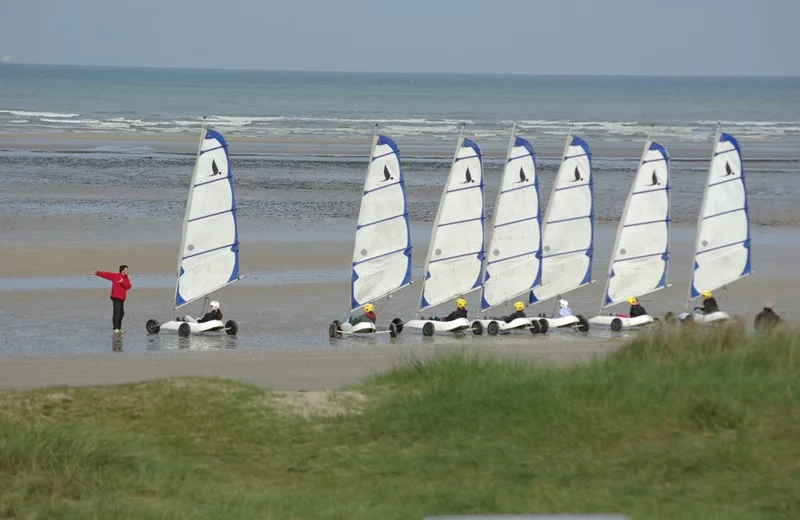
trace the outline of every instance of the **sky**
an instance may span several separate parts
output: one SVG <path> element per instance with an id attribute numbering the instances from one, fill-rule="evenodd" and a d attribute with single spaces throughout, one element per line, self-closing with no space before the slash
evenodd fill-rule
<path id="1" fill-rule="evenodd" d="M 175 67 L 185 68 L 515 74 L 800 76 L 800 0 L 398 0 L 394 2 L 375 0 L 141 0 L 123 3 L 112 0 L 0 0 L 0 56 L 9 55 L 14 63 Z"/>

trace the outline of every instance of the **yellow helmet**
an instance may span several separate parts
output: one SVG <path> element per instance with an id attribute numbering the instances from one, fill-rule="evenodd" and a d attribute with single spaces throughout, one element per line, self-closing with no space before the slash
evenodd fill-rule
<path id="1" fill-rule="evenodd" d="M 632 296 L 627 298 L 627 303 L 631 305 L 635 305 L 638 303 L 636 297 L 635 297 Z"/>
<path id="2" fill-rule="evenodd" d="M 374 310 L 374 305 L 370 303 L 367 303 L 364 307 L 364 311 L 367 312 L 373 312 Z"/>
<path id="3" fill-rule="evenodd" d="M 522 311 L 524 308 L 524 303 L 520 301 L 519 301 L 514 304 L 514 306 L 515 310 L 520 311 Z"/>
<path id="4" fill-rule="evenodd" d="M 705 298 L 710 298 L 712 297 L 712 293 L 709 291 L 704 291 L 700 294 Z"/>
<path id="5" fill-rule="evenodd" d="M 467 303 L 465 299 L 461 298 L 459 298 L 456 302 L 456 307 L 459 308 L 465 308 Z"/>

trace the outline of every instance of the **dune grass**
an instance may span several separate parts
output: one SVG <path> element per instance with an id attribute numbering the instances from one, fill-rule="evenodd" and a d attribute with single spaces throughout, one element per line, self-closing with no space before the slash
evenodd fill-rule
<path id="1" fill-rule="evenodd" d="M 486 358 L 447 356 L 428 361 L 410 361 L 327 402 L 315 394 L 312 407 L 288 403 L 286 396 L 235 382 L 222 380 L 176 379 L 113 387 L 48 389 L 0 393 L 0 518 L 229 519 L 247 518 L 418 519 L 434 514 L 599 512 L 627 514 L 631 519 L 800 519 L 800 330 L 789 328 L 748 336 L 739 325 L 704 329 L 658 328 L 642 333 L 608 358 L 565 370 Z"/>

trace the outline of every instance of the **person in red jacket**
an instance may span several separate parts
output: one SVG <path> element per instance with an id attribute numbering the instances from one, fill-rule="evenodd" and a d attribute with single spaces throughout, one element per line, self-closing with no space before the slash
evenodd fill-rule
<path id="1" fill-rule="evenodd" d="M 110 297 L 112 301 L 113 309 L 112 319 L 113 333 L 120 334 L 124 315 L 124 304 L 126 297 L 127 290 L 130 290 L 132 285 L 128 277 L 129 269 L 127 265 L 120 265 L 118 273 L 99 271 L 92 271 L 92 274 L 108 280 L 112 282 Z"/>

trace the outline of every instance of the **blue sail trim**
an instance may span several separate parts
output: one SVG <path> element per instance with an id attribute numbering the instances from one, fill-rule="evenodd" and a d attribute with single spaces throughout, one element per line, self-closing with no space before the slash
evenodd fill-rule
<path id="1" fill-rule="evenodd" d="M 591 182 L 589 183 L 581 184 L 570 186 L 562 187 L 555 190 L 557 192 L 571 189 L 582 188 L 589 186 L 591 190 Z"/>
<path id="2" fill-rule="evenodd" d="M 703 217 L 703 220 L 707 220 L 713 218 L 714 218 L 728 214 L 745 211 L 745 207 L 741 207 L 743 208 L 738 208 L 710 215 Z"/>
<path id="3" fill-rule="evenodd" d="M 410 247 L 404 247 L 406 248 L 401 248 L 391 251 L 374 256 L 366 259 L 357 261 L 352 264 L 354 267 L 362 264 L 368 262 L 381 258 L 402 252 L 408 252 L 410 249 Z"/>
<path id="4" fill-rule="evenodd" d="M 458 221 L 443 223 L 439 224 L 438 228 L 445 227 L 460 224 L 478 221 L 483 220 L 483 216 L 479 217 L 477 217 Z"/>
<path id="5" fill-rule="evenodd" d="M 561 223 L 578 220 L 583 219 L 590 218 L 592 217 L 591 213 L 587 215 L 586 215 L 557 220 L 549 221 L 548 224 L 552 224 Z"/>
<path id="6" fill-rule="evenodd" d="M 375 221 L 360 225 L 357 225 L 357 230 L 363 229 L 363 228 L 393 220 L 403 217 L 408 217 L 407 213 L 399 214 Z"/>
<path id="7" fill-rule="evenodd" d="M 483 177 L 481 180 L 481 184 L 473 186 L 469 186 L 461 188 L 457 188 L 450 190 L 447 191 L 447 193 L 452 193 L 466 190 L 471 189 L 481 188 L 482 189 L 484 185 L 483 182 Z"/>
<path id="8" fill-rule="evenodd" d="M 385 184 L 381 186 L 374 188 L 370 190 L 365 190 L 362 195 L 365 195 L 370 194 L 384 189 L 393 187 L 399 185 L 403 185 L 405 181 L 401 180 L 400 181 L 394 182 L 390 184 Z"/>
<path id="9" fill-rule="evenodd" d="M 665 224 L 669 222 L 669 218 L 664 220 L 657 220 L 641 222 L 634 223 L 628 224 L 623 225 L 623 229 L 631 227 L 635 227 L 644 225 L 659 224 L 663 223 Z"/>
<path id="10" fill-rule="evenodd" d="M 536 255 L 539 251 L 537 250 L 521 253 L 506 258 L 495 260 L 489 261 L 486 265 L 492 265 L 510 260 L 519 258 L 532 255 Z M 487 273 L 487 279 L 488 277 L 488 271 Z"/>
<path id="11" fill-rule="evenodd" d="M 529 217 L 525 218 L 505 223 L 495 225 L 495 229 L 503 227 L 520 223 L 539 219 L 539 215 L 535 215 L 537 216 Z M 541 232 L 540 235 L 541 237 Z"/>
<path id="12" fill-rule="evenodd" d="M 531 188 L 536 187 L 536 184 L 529 184 L 531 185 L 526 185 L 513 188 L 511 188 L 501 191 L 500 192 L 501 195 L 504 194 L 524 189 L 528 189 Z"/>
<path id="13" fill-rule="evenodd" d="M 195 188 L 209 184 L 217 182 L 222 182 L 227 180 L 230 178 L 228 176 L 214 179 L 207 181 L 202 182 L 194 185 L 193 188 Z"/>
<path id="14" fill-rule="evenodd" d="M 229 209 L 214 213 L 198 217 L 193 218 L 188 220 L 189 223 L 221 215 L 228 213 L 236 213 L 236 209 L 234 208 L 230 208 L 232 209 Z"/>

